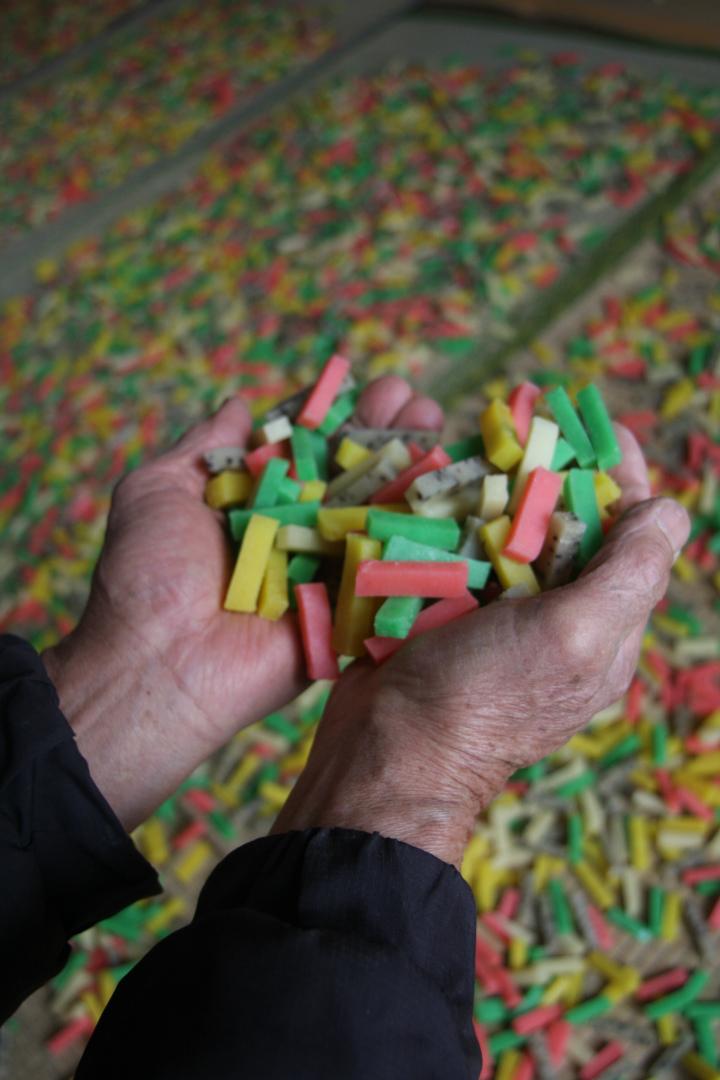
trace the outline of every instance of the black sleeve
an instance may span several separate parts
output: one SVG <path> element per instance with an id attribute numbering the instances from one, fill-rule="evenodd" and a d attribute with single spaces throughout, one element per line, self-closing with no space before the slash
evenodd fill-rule
<path id="1" fill-rule="evenodd" d="M 160 891 L 157 876 L 135 847 L 92 780 L 87 765 L 76 746 L 72 730 L 60 710 L 57 694 L 37 653 L 29 644 L 10 634 L 0 636 L 0 1025 L 18 1006 L 22 1000 L 63 967 L 70 953 L 67 939 L 140 898 Z"/>
<path id="2" fill-rule="evenodd" d="M 165 938 L 121 981 L 89 1043 L 75 1080 L 126 1080 L 129 1076 L 162 1080 L 477 1080 L 481 1062 L 472 1024 L 475 912 L 472 894 L 456 870 L 423 851 L 377 835 L 345 830 L 315 829 L 257 840 L 235 851 L 218 866 L 204 886 L 193 923 Z"/>

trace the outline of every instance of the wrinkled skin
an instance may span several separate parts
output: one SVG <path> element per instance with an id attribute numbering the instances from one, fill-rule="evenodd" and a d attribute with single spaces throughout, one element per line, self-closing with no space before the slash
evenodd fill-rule
<path id="1" fill-rule="evenodd" d="M 687 538 L 690 523 L 683 508 L 669 499 L 651 499 L 645 460 L 631 432 L 616 424 L 625 458 L 613 473 L 623 492 L 619 509 L 625 512 L 578 581 L 535 598 L 500 601 L 406 644 L 377 670 L 366 661 L 353 665 L 339 681 L 323 718 L 309 764 L 275 825 L 278 832 L 315 824 L 338 824 L 383 832 L 429 850 L 449 862 L 459 862 L 476 815 L 501 789 L 511 772 L 556 750 L 598 712 L 623 696 L 635 671 L 646 620 L 666 590 L 674 557 Z"/>
<path id="2" fill-rule="evenodd" d="M 190 430 L 175 447 L 121 479 L 113 494 L 106 535 L 85 611 L 75 631 L 42 655 L 94 778 L 127 829 L 132 829 L 158 806 L 196 766 L 226 742 L 235 732 L 287 703 L 306 686 L 301 646 L 293 615 L 275 622 L 224 611 L 222 605 L 232 568 L 233 556 L 222 513 L 211 510 L 202 500 L 207 475 L 202 453 L 220 445 L 245 445 L 252 425 L 245 404 L 237 398 L 228 400 L 214 416 Z M 368 426 L 422 427 L 439 430 L 444 420 L 437 403 L 414 394 L 406 382 L 391 375 L 368 386 L 358 402 L 357 417 Z"/>
<path id="3" fill-rule="evenodd" d="M 665 590 L 673 557 L 688 535 L 688 515 L 670 500 L 650 500 L 647 474 L 640 450 L 630 433 L 618 427 L 625 457 L 615 476 L 621 486 L 624 515 L 579 581 L 534 599 L 499 602 L 408 644 L 379 669 L 366 660 L 352 665 L 339 680 L 320 728 L 310 762 L 276 824 L 277 831 L 323 824 L 361 828 L 408 840 L 451 862 L 458 860 L 475 816 L 515 768 L 546 755 L 624 692 L 633 673 L 648 613 Z M 127 829 L 132 829 L 169 796 L 189 773 L 240 729 L 291 700 L 305 686 L 298 632 L 292 615 L 274 623 L 221 610 L 233 559 L 221 515 L 203 504 L 204 450 L 247 441 L 251 423 L 243 403 L 234 398 L 167 452 L 123 479 L 114 492 L 106 537 L 86 609 L 76 630 L 43 656 L 95 780 Z M 368 387 L 358 405 L 358 416 L 366 425 L 442 428 L 442 412 L 433 401 L 415 396 L 403 380 L 387 376 Z"/>

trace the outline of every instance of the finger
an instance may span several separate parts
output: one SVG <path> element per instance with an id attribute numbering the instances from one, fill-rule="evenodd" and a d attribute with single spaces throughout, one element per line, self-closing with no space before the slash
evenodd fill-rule
<path id="1" fill-rule="evenodd" d="M 208 451 L 223 446 L 245 447 L 252 428 L 252 421 L 246 405 L 240 397 L 233 397 L 226 400 L 213 415 L 188 430 L 171 449 L 162 454 L 157 460 L 158 464 L 170 465 L 190 474 L 195 473 L 197 477 L 207 479 L 207 470 L 202 456 Z"/>
<path id="2" fill-rule="evenodd" d="M 626 512 L 611 530 L 603 546 L 575 584 L 566 590 L 575 596 L 576 601 L 582 601 L 582 608 L 608 628 L 617 625 L 625 634 L 644 624 L 653 608 L 665 593 L 673 563 L 688 538 L 691 520 L 684 508 L 672 499 L 658 498 L 638 503 Z"/>
<path id="3" fill-rule="evenodd" d="M 402 409 L 413 397 L 412 389 L 406 381 L 395 375 L 388 375 L 371 382 L 365 389 L 361 395 L 356 408 L 356 418 L 367 427 L 382 428 L 391 426 Z"/>
<path id="4" fill-rule="evenodd" d="M 650 613 L 666 591 L 675 554 L 686 540 L 689 532 L 689 519 L 683 507 L 671 499 L 646 500 L 627 511 L 611 531 L 606 542 L 575 583 L 543 593 L 535 602 L 543 610 L 533 621 L 543 637 L 533 640 L 532 631 L 524 644 L 529 656 L 531 643 L 540 652 L 550 642 L 556 654 L 556 662 L 562 670 L 581 673 L 588 686 L 597 678 L 607 681 L 607 692 L 618 697 L 626 688 L 609 678 L 610 670 L 625 670 L 616 658 L 632 661 L 634 644 L 641 638 Z"/>
<path id="5" fill-rule="evenodd" d="M 416 429 L 424 429 L 440 431 L 444 424 L 444 411 L 434 399 L 420 395 L 414 397 L 403 406 L 393 420 L 393 426 L 401 428 Z"/>
<path id="6" fill-rule="evenodd" d="M 618 503 L 618 509 L 623 512 L 638 503 L 650 498 L 651 492 L 647 468 L 642 449 L 631 431 L 620 423 L 614 423 L 614 428 L 623 456 L 622 463 L 610 471 L 610 474 L 623 491 Z"/>

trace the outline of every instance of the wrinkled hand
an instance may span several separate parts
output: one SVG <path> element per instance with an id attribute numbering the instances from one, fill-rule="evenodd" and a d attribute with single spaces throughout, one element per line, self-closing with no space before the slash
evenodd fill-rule
<path id="1" fill-rule="evenodd" d="M 125 826 L 131 830 L 165 799 L 199 763 L 225 743 L 236 731 L 284 705 L 305 687 L 305 676 L 298 631 L 292 615 L 275 622 L 224 611 L 222 606 L 234 559 L 223 516 L 202 501 L 205 482 L 204 452 L 221 445 L 245 445 L 251 431 L 251 417 L 240 398 L 227 401 L 213 417 L 190 430 L 173 448 L 121 479 L 113 494 L 105 541 L 93 578 L 89 600 L 76 630 L 42 655 L 95 780 Z M 405 381 L 393 376 L 380 379 L 366 389 L 358 404 L 357 415 L 367 426 L 442 427 L 442 410 L 431 400 L 414 395 Z"/>
<path id="2" fill-rule="evenodd" d="M 331 823 L 380 832 L 426 848 L 449 862 L 459 862 L 477 812 L 495 796 L 516 768 L 534 762 L 561 746 L 598 712 L 623 696 L 635 670 L 647 618 L 666 590 L 672 562 L 689 535 L 689 520 L 682 506 L 669 499 L 652 499 L 643 454 L 630 432 L 616 424 L 624 455 L 623 463 L 612 473 L 622 489 L 621 509 L 625 511 L 596 556 L 576 582 L 533 598 L 500 601 L 409 642 L 378 670 L 365 661 L 347 669 L 331 697 L 307 768 L 276 825 L 276 831 Z"/>

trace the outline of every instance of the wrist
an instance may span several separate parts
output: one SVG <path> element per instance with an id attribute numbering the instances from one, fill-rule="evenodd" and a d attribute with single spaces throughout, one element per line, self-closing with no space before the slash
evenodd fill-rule
<path id="1" fill-rule="evenodd" d="M 93 780 L 127 831 L 131 832 L 170 795 L 185 778 L 209 753 L 201 711 L 178 687 L 168 670 L 147 650 L 130 640 L 105 641 L 87 633 L 82 626 L 41 656 L 58 694 L 61 708 L 75 734 L 77 746 L 87 763 Z M 182 730 L 182 740 L 174 737 Z"/>
<path id="2" fill-rule="evenodd" d="M 310 774 L 302 776 L 271 831 L 277 833 L 321 827 L 347 829 L 379 834 L 386 838 L 398 840 L 428 852 L 447 863 L 459 866 L 463 852 L 472 833 L 475 815 L 465 804 L 452 803 L 440 792 L 433 794 L 410 794 L 402 788 L 396 793 L 385 791 L 374 795 L 366 790 L 331 789 L 334 782 L 331 774 L 324 770 L 324 780 L 316 788 L 309 786 Z"/>
<path id="3" fill-rule="evenodd" d="M 427 851 L 446 862 L 459 865 L 478 814 L 502 787 L 507 775 L 495 769 L 487 780 L 470 773 L 463 759 L 441 744 L 430 747 L 423 743 L 420 721 L 406 721 L 404 712 L 384 694 L 377 692 L 364 700 L 352 692 L 352 678 L 345 687 L 339 684 L 322 720 L 308 764 L 272 829 L 276 832 L 325 826 L 357 829 L 397 839 Z"/>

